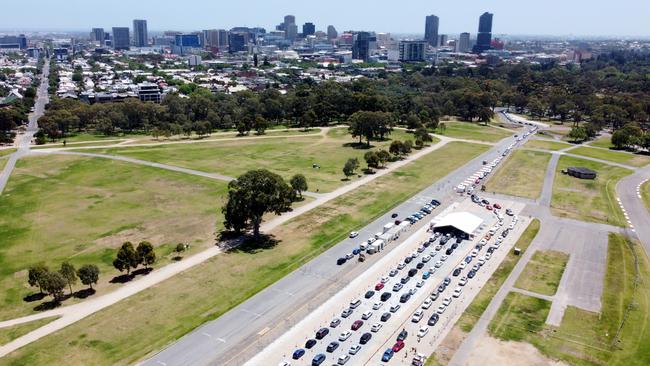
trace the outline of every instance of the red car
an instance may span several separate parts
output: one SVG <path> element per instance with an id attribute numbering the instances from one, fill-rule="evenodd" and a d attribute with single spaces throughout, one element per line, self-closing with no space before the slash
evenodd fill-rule
<path id="1" fill-rule="evenodd" d="M 392 348 L 393 352 L 398 352 L 402 349 L 404 348 L 405 344 L 403 341 L 397 341 Z"/>
<path id="2" fill-rule="evenodd" d="M 351 329 L 354 331 L 358 330 L 364 323 L 362 320 L 357 320 L 352 324 Z"/>
<path id="3" fill-rule="evenodd" d="M 375 287 L 375 291 L 378 291 L 384 288 L 384 284 L 382 283 L 377 283 Z"/>
<path id="4" fill-rule="evenodd" d="M 492 206 L 497 209 L 501 209 L 502 207 L 500 204 L 496 203 Z"/>
<path id="5" fill-rule="evenodd" d="M 488 205 L 487 204 L 486 209 L 492 211 L 493 209 L 494 208 L 490 205 Z"/>

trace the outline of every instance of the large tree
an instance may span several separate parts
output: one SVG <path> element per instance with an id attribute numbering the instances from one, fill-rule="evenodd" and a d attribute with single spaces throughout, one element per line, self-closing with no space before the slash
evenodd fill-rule
<path id="1" fill-rule="evenodd" d="M 151 265 L 155 263 L 156 259 L 156 256 L 153 245 L 147 241 L 143 241 L 138 244 L 136 250 L 141 263 L 147 268 Z"/>
<path id="2" fill-rule="evenodd" d="M 351 158 L 346 161 L 346 162 L 343 168 L 343 172 L 347 179 L 348 178 L 355 174 L 356 168 L 357 170 L 359 166 L 359 162 L 357 158 Z"/>
<path id="3" fill-rule="evenodd" d="M 97 283 L 99 277 L 99 273 L 100 273 L 99 269 L 96 265 L 90 264 L 86 264 L 88 265 L 84 265 L 77 270 L 77 274 L 82 284 L 89 286 L 92 290 L 92 285 Z"/>
<path id="4" fill-rule="evenodd" d="M 28 271 L 28 282 L 30 286 L 39 286 L 39 292 L 42 293 L 44 292 L 44 283 L 46 274 L 49 272 L 49 268 L 42 263 L 40 263 L 30 267 Z"/>
<path id="5" fill-rule="evenodd" d="M 63 290 L 67 284 L 65 279 L 60 273 L 56 272 L 46 272 L 44 279 L 44 285 L 43 289 L 51 296 L 53 297 L 56 302 L 60 302 L 63 297 Z"/>
<path id="6" fill-rule="evenodd" d="M 113 262 L 113 266 L 121 272 L 126 270 L 127 274 L 130 274 L 130 270 L 136 268 L 140 263 L 140 259 L 138 253 L 133 246 L 132 242 L 125 242 L 120 248 L 117 253 L 117 255 Z"/>
<path id="7" fill-rule="evenodd" d="M 70 294 L 72 294 L 72 285 L 76 283 L 77 281 L 77 277 L 75 269 L 73 265 L 68 262 L 63 262 L 59 271 L 61 275 L 65 280 L 70 290 Z"/>
<path id="8" fill-rule="evenodd" d="M 289 209 L 295 194 L 291 187 L 278 175 L 267 170 L 262 169 L 249 171 L 235 180 L 230 182 L 228 186 L 228 201 L 222 209 L 225 217 L 224 225 L 228 229 L 240 232 L 252 226 L 254 236 L 257 241 L 259 237 L 259 231 L 264 213 L 272 212 L 279 215 Z"/>
<path id="9" fill-rule="evenodd" d="M 290 184 L 293 190 L 297 192 L 300 198 L 302 198 L 302 192 L 307 191 L 308 188 L 307 181 L 304 175 L 300 174 L 295 174 L 290 180 Z"/>

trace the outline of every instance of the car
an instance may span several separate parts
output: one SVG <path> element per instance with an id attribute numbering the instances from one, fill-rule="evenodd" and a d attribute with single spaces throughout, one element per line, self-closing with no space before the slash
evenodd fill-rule
<path id="1" fill-rule="evenodd" d="M 367 320 L 372 316 L 373 312 L 371 311 L 367 311 L 362 314 L 362 318 L 363 320 Z"/>
<path id="2" fill-rule="evenodd" d="M 447 255 L 444 255 L 440 257 L 440 261 L 444 262 L 445 261 L 449 258 Z"/>
<path id="3" fill-rule="evenodd" d="M 354 256 L 354 254 L 353 253 L 350 253 L 346 254 L 346 259 L 348 260 L 353 258 Z"/>
<path id="4" fill-rule="evenodd" d="M 434 249 L 436 250 L 434 251 L 438 251 L 442 249 L 442 245 L 436 245 Z"/>
<path id="5" fill-rule="evenodd" d="M 359 343 L 361 344 L 365 344 L 372 338 L 372 334 L 367 332 L 360 337 L 360 339 Z"/>
<path id="6" fill-rule="evenodd" d="M 482 257 L 478 259 L 478 263 L 480 266 L 484 265 L 486 261 L 484 261 L 486 260 Z"/>
<path id="7" fill-rule="evenodd" d="M 381 294 L 380 300 L 383 302 L 387 301 L 392 295 L 390 292 L 385 292 Z"/>
<path id="8" fill-rule="evenodd" d="M 383 306 L 383 302 L 375 302 L 373 305 L 373 310 L 377 310 L 381 308 Z"/>
<path id="9" fill-rule="evenodd" d="M 503 207 L 498 203 L 494 203 L 493 206 L 495 209 L 500 209 Z"/>
<path id="10" fill-rule="evenodd" d="M 413 323 L 417 323 L 421 320 L 424 315 L 424 311 L 422 310 L 417 310 L 413 315 L 411 319 L 411 320 Z"/>
<path id="11" fill-rule="evenodd" d="M 491 258 L 491 252 L 487 252 L 484 256 L 485 260 L 490 260 Z"/>
<path id="12" fill-rule="evenodd" d="M 325 361 L 326 357 L 325 355 L 321 353 L 322 354 L 317 354 L 312 360 L 311 366 L 318 366 L 322 364 Z"/>
<path id="13" fill-rule="evenodd" d="M 392 291 L 396 292 L 400 291 L 403 287 L 403 284 L 401 283 L 396 283 L 393 287 Z"/>
<path id="14" fill-rule="evenodd" d="M 514 214 L 514 212 L 510 209 L 506 209 L 506 215 L 511 216 L 515 215 Z"/>
<path id="15" fill-rule="evenodd" d="M 322 339 L 328 334 L 329 334 L 329 329 L 327 328 L 320 328 L 316 333 L 315 337 L 317 340 L 321 340 Z"/>
<path id="16" fill-rule="evenodd" d="M 467 278 L 470 279 L 474 277 L 475 277 L 475 276 L 477 272 L 476 270 L 470 270 L 467 275 Z"/>
<path id="17" fill-rule="evenodd" d="M 364 294 L 365 299 L 369 299 L 373 297 L 375 293 L 376 292 L 372 290 L 368 290 L 365 294 L 365 296 Z"/>
<path id="18" fill-rule="evenodd" d="M 361 300 L 357 299 L 350 301 L 350 308 L 353 309 L 357 308 L 361 303 Z"/>
<path id="19" fill-rule="evenodd" d="M 454 249 L 455 248 L 449 247 L 451 248 L 448 248 L 445 252 L 446 255 L 451 255 L 453 253 Z"/>
<path id="20" fill-rule="evenodd" d="M 398 272 L 397 270 L 393 269 L 389 272 L 389 276 L 392 277 L 396 276 Z"/>
<path id="21" fill-rule="evenodd" d="M 411 277 L 407 276 L 406 276 L 402 278 L 401 278 L 400 282 L 402 285 L 405 284 L 409 282 Z"/>
<path id="22" fill-rule="evenodd" d="M 440 305 L 436 311 L 437 314 L 443 314 L 445 312 L 446 308 L 445 306 L 441 305 Z"/>
<path id="23" fill-rule="evenodd" d="M 345 354 L 341 355 L 340 355 L 337 361 L 337 364 L 340 365 L 344 365 L 349 361 L 350 357 L 349 355 Z"/>
<path id="24" fill-rule="evenodd" d="M 461 261 L 461 262 L 458 267 L 458 268 L 462 269 L 466 268 L 467 264 L 465 261 Z"/>
<path id="25" fill-rule="evenodd" d="M 471 256 L 467 256 L 464 261 L 467 265 L 468 264 L 473 260 L 473 256 L 469 255 Z"/>
<path id="26" fill-rule="evenodd" d="M 382 362 L 386 362 L 390 361 L 394 354 L 394 350 L 393 352 L 390 348 L 386 350 L 382 356 Z"/>
<path id="27" fill-rule="evenodd" d="M 348 339 L 352 334 L 351 332 L 346 330 L 347 331 L 344 331 L 340 334 L 338 339 L 342 342 Z"/>
<path id="28" fill-rule="evenodd" d="M 423 281 L 418 281 L 416 284 L 416 288 L 420 288 L 424 286 L 425 282 Z"/>
<path id="29" fill-rule="evenodd" d="M 393 213 L 391 216 L 391 218 L 395 218 L 398 217 L 398 213 Z"/>
<path id="30" fill-rule="evenodd" d="M 462 271 L 461 268 L 457 268 L 453 271 L 452 275 L 456 277 L 460 275 L 461 271 Z"/>
<path id="31" fill-rule="evenodd" d="M 476 272 L 477 271 L 480 269 L 480 265 L 478 264 L 477 264 L 473 266 L 471 270 Z"/>
<path id="32" fill-rule="evenodd" d="M 429 318 L 429 319 L 427 323 L 429 326 L 433 326 L 438 322 L 439 318 L 439 314 L 435 313 Z"/>
<path id="33" fill-rule="evenodd" d="M 482 199 L 481 202 L 482 203 L 485 205 L 489 205 L 491 203 L 486 199 Z"/>
<path id="34" fill-rule="evenodd" d="M 380 280 L 380 283 L 383 284 L 387 283 L 389 281 L 389 277 L 385 276 L 382 276 Z"/>
<path id="35" fill-rule="evenodd" d="M 413 259 L 411 256 L 407 256 L 404 260 L 405 265 L 406 264 L 410 263 Z"/>
<path id="36" fill-rule="evenodd" d="M 467 284 L 467 278 L 465 277 L 461 277 L 459 281 L 459 285 L 463 286 Z"/>
<path id="37" fill-rule="evenodd" d="M 443 282 L 445 285 L 449 285 L 451 282 L 451 278 L 447 277 L 445 277 L 443 281 Z"/>
<path id="38" fill-rule="evenodd" d="M 410 293 L 404 293 L 406 294 L 402 294 L 400 298 L 400 303 L 405 303 L 410 299 L 411 295 Z"/>
<path id="39" fill-rule="evenodd" d="M 404 348 L 405 344 L 403 341 L 399 340 L 393 345 L 392 349 L 394 352 L 398 352 Z"/>
<path id="40" fill-rule="evenodd" d="M 383 289 L 384 287 L 384 282 L 380 282 L 375 285 L 375 291 L 379 291 Z"/>
<path id="41" fill-rule="evenodd" d="M 417 248 L 417 252 L 419 253 L 422 253 L 426 248 L 423 246 L 421 246 Z"/>
<path id="42" fill-rule="evenodd" d="M 441 205 L 441 202 L 440 201 L 436 199 L 432 199 L 430 202 L 432 205 L 437 206 Z"/>
<path id="43" fill-rule="evenodd" d="M 416 265 L 416 269 L 422 269 L 424 267 L 424 263 L 422 262 L 421 262 Z"/>
<path id="44" fill-rule="evenodd" d="M 416 268 L 411 268 L 408 272 L 408 277 L 412 277 L 416 275 L 418 271 L 418 269 Z"/>
<path id="45" fill-rule="evenodd" d="M 347 258 L 343 257 L 337 259 L 337 265 L 342 265 L 346 263 L 347 262 Z"/>
<path id="46" fill-rule="evenodd" d="M 380 323 L 376 323 L 372 325 L 371 330 L 373 332 L 377 332 L 382 328 L 382 324 Z"/>
<path id="47" fill-rule="evenodd" d="M 305 354 L 305 350 L 301 348 L 294 350 L 292 357 L 294 360 L 298 360 L 299 359 Z"/>
<path id="48" fill-rule="evenodd" d="M 411 255 L 412 258 L 414 259 L 418 257 L 420 253 L 419 253 L 416 251 L 414 251 Z"/>
<path id="49" fill-rule="evenodd" d="M 430 297 L 429 298 L 434 301 L 439 297 L 439 292 L 436 291 L 436 292 L 431 293 Z"/>
<path id="50" fill-rule="evenodd" d="M 443 299 L 442 304 L 444 306 L 449 306 L 451 304 L 452 300 L 452 298 L 448 296 Z"/>
<path id="51" fill-rule="evenodd" d="M 327 352 L 330 353 L 334 352 L 339 346 L 339 342 L 335 341 L 333 341 L 329 343 L 326 349 Z"/>
<path id="52" fill-rule="evenodd" d="M 405 268 L 406 264 L 405 262 L 401 262 L 397 265 L 397 269 L 400 270 L 404 268 Z M 409 257 L 408 257 L 406 258 L 411 258 Z M 409 260 L 410 262 L 410 259 Z"/>
<path id="53" fill-rule="evenodd" d="M 373 237 L 369 237 L 371 238 L 367 239 L 367 243 L 370 244 L 374 243 L 376 240 L 377 239 Z"/>
<path id="54" fill-rule="evenodd" d="M 401 305 L 399 304 L 395 304 L 391 306 L 390 311 L 392 313 L 394 313 L 400 309 Z"/>
<path id="55" fill-rule="evenodd" d="M 434 266 L 436 268 L 440 268 L 443 264 L 443 262 L 441 261 L 437 261 Z"/>
<path id="56" fill-rule="evenodd" d="M 478 255 L 479 251 L 478 249 L 473 249 L 470 255 L 473 257 L 476 257 Z"/>
<path id="57" fill-rule="evenodd" d="M 441 284 L 440 284 L 437 289 L 438 292 L 440 293 L 444 292 L 444 291 L 446 288 L 447 287 L 443 284 L 445 283 Z"/>
<path id="58" fill-rule="evenodd" d="M 429 278 L 430 276 L 430 272 L 426 271 L 424 273 L 423 271 L 422 278 L 424 280 L 425 280 Z"/>
<path id="59" fill-rule="evenodd" d="M 316 346 L 317 341 L 314 339 L 310 339 L 306 341 L 305 346 L 306 349 L 311 349 L 315 344 Z"/>
<path id="60" fill-rule="evenodd" d="M 356 238 L 359 234 L 359 233 L 355 231 L 352 231 L 351 233 L 350 231 L 349 238 Z"/>
<path id="61" fill-rule="evenodd" d="M 349 350 L 348 353 L 351 355 L 355 355 L 361 348 L 361 346 L 359 345 L 352 345 Z"/>
<path id="62" fill-rule="evenodd" d="M 341 320 L 338 318 L 334 318 L 330 323 L 330 327 L 332 328 L 336 328 L 339 324 L 340 326 Z"/>
<path id="63" fill-rule="evenodd" d="M 346 318 L 353 313 L 353 309 L 349 308 L 347 308 L 342 312 L 341 317 Z"/>
<path id="64" fill-rule="evenodd" d="M 364 322 L 361 320 L 357 320 L 352 324 L 351 329 L 351 330 L 355 331 L 359 329 L 359 328 L 363 326 Z"/>
<path id="65" fill-rule="evenodd" d="M 427 263 L 431 258 L 431 256 L 430 255 L 426 255 L 422 258 L 421 262 L 422 260 L 422 263 Z"/>
<path id="66" fill-rule="evenodd" d="M 413 295 L 417 292 L 417 288 L 419 287 L 414 287 L 416 288 L 412 288 L 407 292 L 411 295 Z"/>
<path id="67" fill-rule="evenodd" d="M 399 334 L 397 338 L 397 341 L 405 341 L 408 336 L 408 333 L 404 328 Z"/>
<path id="68" fill-rule="evenodd" d="M 380 318 L 380 320 L 383 322 L 385 322 L 390 319 L 391 315 L 392 314 L 388 312 L 384 312 Z M 393 308 L 394 307 L 391 307 L 391 312 Z"/>
<path id="69" fill-rule="evenodd" d="M 494 208 L 490 205 L 487 205 L 486 208 L 487 210 L 492 211 L 493 209 Z"/>
<path id="70" fill-rule="evenodd" d="M 417 336 L 419 338 L 425 337 L 429 330 L 428 327 L 424 326 L 422 326 L 418 331 Z"/>
<path id="71" fill-rule="evenodd" d="M 462 293 L 462 289 L 461 287 L 457 287 L 454 291 L 452 296 L 456 298 L 458 298 L 461 294 Z"/>

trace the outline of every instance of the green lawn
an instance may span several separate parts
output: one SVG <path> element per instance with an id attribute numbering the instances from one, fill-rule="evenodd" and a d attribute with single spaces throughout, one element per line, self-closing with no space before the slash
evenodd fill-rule
<path id="1" fill-rule="evenodd" d="M 629 153 L 625 152 L 585 147 L 579 147 L 575 149 L 572 149 L 569 153 L 613 162 L 637 167 L 641 167 L 650 163 L 650 157 L 642 155 Z"/>
<path id="2" fill-rule="evenodd" d="M 611 137 L 609 136 L 602 136 L 590 142 L 589 145 L 608 149 L 614 148 L 614 146 L 611 142 Z"/>
<path id="3" fill-rule="evenodd" d="M 523 146 L 528 148 L 548 150 L 552 151 L 556 151 L 571 147 L 572 145 L 564 142 L 560 142 L 547 140 L 531 139 Z"/>
<path id="4" fill-rule="evenodd" d="M 650 181 L 647 181 L 641 185 L 641 187 L 640 192 L 644 203 L 648 211 L 650 212 Z"/>
<path id="5" fill-rule="evenodd" d="M 156 351 L 208 320 L 219 316 L 346 237 L 349 231 L 359 228 L 467 161 L 487 150 L 488 146 L 463 143 L 450 143 L 445 147 L 300 216 L 271 232 L 281 242 L 274 247 L 254 252 L 236 251 L 217 256 L 208 261 L 89 317 L 56 333 L 31 344 L 1 359 L 0 364 L 22 365 L 43 364 L 61 364 L 64 359 L 67 364 L 120 365 L 131 364 Z"/>
<path id="6" fill-rule="evenodd" d="M 342 169 L 347 159 L 355 157 L 359 159 L 361 166 L 366 166 L 363 156 L 368 150 L 364 148 L 360 149 L 348 146 L 356 141 L 347 133 L 347 129 L 339 128 L 329 130 L 326 136 L 318 135 L 291 138 L 285 137 L 266 139 L 246 139 L 231 141 L 219 141 L 190 144 L 177 144 L 146 147 L 130 147 L 83 151 L 89 151 L 121 155 L 149 161 L 154 161 L 209 172 L 213 172 L 236 177 L 252 169 L 266 168 L 288 179 L 295 174 L 300 173 L 306 176 L 310 191 L 328 192 L 344 184 Z M 402 130 L 395 130 L 388 140 L 371 143 L 374 147 L 387 149 L 392 139 L 413 139 L 411 135 Z M 318 164 L 321 168 L 314 168 L 313 164 Z"/>
<path id="7" fill-rule="evenodd" d="M 13 148 L 8 148 L 10 149 L 4 149 L 0 150 L 0 158 L 4 157 L 13 153 L 16 152 L 17 149 Z"/>
<path id="8" fill-rule="evenodd" d="M 540 219 L 533 219 L 516 243 L 514 247 L 521 249 L 521 255 L 516 255 L 511 250 L 492 275 L 461 316 L 456 325 L 460 327 L 464 332 L 469 333 L 483 313 L 505 281 L 525 251 L 536 236 L 540 229 Z"/>
<path id="9" fill-rule="evenodd" d="M 20 337 L 57 319 L 57 317 L 51 317 L 47 318 L 33 321 L 27 323 L 5 328 L 0 328 L 0 345 L 4 345 L 15 339 Z"/>
<path id="10" fill-rule="evenodd" d="M 553 296 L 556 292 L 565 269 L 567 263 L 569 259 L 569 255 L 561 252 L 548 250 L 549 251 L 537 251 L 526 265 L 524 270 L 516 281 L 515 286 L 522 289 L 545 295 Z"/>
<path id="11" fill-rule="evenodd" d="M 58 268 L 63 260 L 68 260 L 76 266 L 87 263 L 98 264 L 102 273 L 102 279 L 106 282 L 119 272 L 111 268 L 116 247 L 128 240 L 136 243 L 147 239 L 156 246 L 158 256 L 164 260 L 178 242 L 190 243 L 197 248 L 212 244 L 215 224 L 221 225 L 220 209 L 225 197 L 226 183 L 174 172 L 109 160 L 66 156 L 39 156 L 20 159 L 4 192 L 0 197 L 0 295 L 0 320 L 32 312 L 38 302 L 26 302 L 22 299 L 35 291 L 26 284 L 28 266 L 42 261 L 54 268 Z M 120 285 L 103 283 L 108 290 Z"/>
<path id="12" fill-rule="evenodd" d="M 487 182 L 486 187 L 487 191 L 528 198 L 535 199 L 540 196 L 543 186 L 547 166 L 551 156 L 550 154 L 536 151 L 526 150 L 515 150 L 505 162 Z"/>
<path id="13" fill-rule="evenodd" d="M 549 311 L 551 306 L 551 302 L 541 299 L 524 295 L 519 293 L 510 292 L 506 297 L 488 327 L 490 334 L 497 338 L 508 341 L 524 341 L 528 340 L 536 333 L 542 330 Z"/>
<path id="14" fill-rule="evenodd" d="M 502 129 L 471 122 L 441 121 L 440 123 L 445 125 L 445 129 L 439 128 L 434 131 L 437 134 L 455 138 L 491 142 L 497 142 L 509 136 L 512 136 L 516 131 L 510 133 Z"/>
<path id="15" fill-rule="evenodd" d="M 632 173 L 630 170 L 601 163 L 568 156 L 562 156 L 559 161 L 555 177 L 551 204 L 552 212 L 558 216 L 572 218 L 585 221 L 603 223 L 620 226 L 626 226 L 626 221 L 620 208 L 616 201 L 615 186 L 620 179 Z M 585 167 L 597 171 L 598 175 L 595 180 L 584 180 L 562 174 L 561 171 L 571 166 Z"/>

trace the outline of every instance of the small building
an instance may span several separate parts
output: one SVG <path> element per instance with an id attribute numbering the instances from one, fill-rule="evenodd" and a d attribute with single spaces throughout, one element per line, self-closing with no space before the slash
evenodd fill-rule
<path id="1" fill-rule="evenodd" d="M 162 98 L 162 94 L 161 93 L 158 85 L 154 83 L 148 83 L 144 83 L 138 84 L 138 96 L 140 100 L 144 102 L 151 101 L 156 103 L 160 103 Z"/>
<path id="2" fill-rule="evenodd" d="M 569 167 L 567 170 L 567 174 L 574 177 L 582 179 L 595 179 L 597 175 L 597 172 L 587 168 L 581 167 Z"/>

